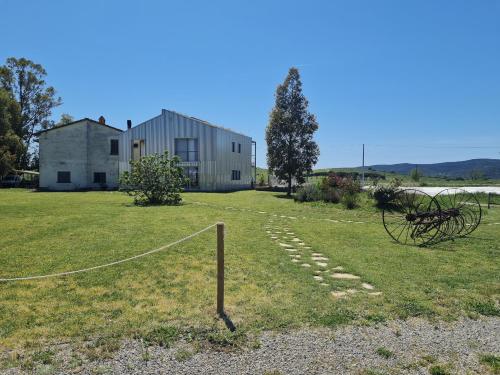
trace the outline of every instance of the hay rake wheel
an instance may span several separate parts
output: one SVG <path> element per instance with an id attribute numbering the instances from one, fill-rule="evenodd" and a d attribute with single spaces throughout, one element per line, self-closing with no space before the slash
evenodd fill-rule
<path id="1" fill-rule="evenodd" d="M 445 230 L 444 235 L 450 237 L 462 237 L 467 235 L 474 231 L 481 222 L 482 215 L 482 211 L 480 203 L 474 194 L 468 192 L 462 189 L 456 188 L 449 188 L 451 189 L 446 189 L 437 194 L 434 198 L 438 203 L 442 211 L 449 210 L 455 210 L 459 212 L 459 214 L 454 221 L 456 227 L 454 232 L 450 233 Z"/>
<path id="2" fill-rule="evenodd" d="M 398 243 L 423 246 L 437 242 L 467 235 L 477 228 L 481 220 L 482 213 L 480 204 L 475 195 L 461 189 L 445 189 L 434 197 L 415 189 L 405 189 L 397 192 L 391 201 L 383 210 L 382 215 L 384 227 L 389 235 Z"/>
<path id="3" fill-rule="evenodd" d="M 396 192 L 391 202 L 382 212 L 383 224 L 388 234 L 397 242 L 404 244 L 411 244 L 421 246 L 431 243 L 439 233 L 439 221 L 433 213 L 440 211 L 437 203 L 430 195 L 414 189 L 407 189 Z"/>

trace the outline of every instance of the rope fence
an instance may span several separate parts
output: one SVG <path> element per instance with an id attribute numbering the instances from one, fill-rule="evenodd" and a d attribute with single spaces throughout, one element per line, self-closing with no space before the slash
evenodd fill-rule
<path id="1" fill-rule="evenodd" d="M 217 223 L 211 225 L 188 236 L 171 243 L 135 256 L 101 265 L 91 267 L 77 270 L 63 272 L 51 274 L 43 275 L 30 276 L 7 278 L 0 278 L 0 282 L 10 282 L 17 281 L 34 280 L 50 278 L 55 277 L 59 277 L 82 273 L 104 268 L 109 267 L 127 262 L 156 253 L 174 246 L 193 238 L 205 232 L 218 225 Z"/>

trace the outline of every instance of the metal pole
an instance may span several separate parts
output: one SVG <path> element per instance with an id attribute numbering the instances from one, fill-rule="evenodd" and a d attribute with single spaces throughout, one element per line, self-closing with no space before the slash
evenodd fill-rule
<path id="1" fill-rule="evenodd" d="M 365 144 L 363 144 L 362 155 L 362 187 L 364 186 L 365 180 L 365 175 L 364 171 L 365 167 Z"/>
<path id="2" fill-rule="evenodd" d="M 256 155 L 256 141 L 254 141 L 254 171 L 255 187 L 257 184 L 257 172 Z"/>
<path id="3" fill-rule="evenodd" d="M 220 317 L 224 315 L 224 223 L 218 223 L 217 226 L 217 313 Z"/>

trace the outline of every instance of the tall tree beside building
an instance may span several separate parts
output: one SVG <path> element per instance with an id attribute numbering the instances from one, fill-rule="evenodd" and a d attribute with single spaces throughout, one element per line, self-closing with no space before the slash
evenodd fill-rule
<path id="1" fill-rule="evenodd" d="M 35 133 L 40 130 L 50 127 L 54 124 L 49 120 L 52 113 L 52 109 L 60 105 L 62 102 L 60 97 L 56 97 L 56 91 L 53 87 L 46 84 L 45 79 L 47 74 L 45 70 L 41 65 L 24 58 L 17 58 L 11 57 L 6 60 L 6 64 L 0 67 L 0 88 L 8 91 L 13 98 L 18 102 L 21 115 L 18 123 L 12 123 L 12 130 L 22 139 L 26 149 L 19 159 L 20 164 L 24 167 L 29 166 L 30 152 L 37 152 L 36 147 L 34 147 Z"/>
<path id="2" fill-rule="evenodd" d="M 17 162 L 17 156 L 24 153 L 25 148 L 21 139 L 14 131 L 12 124 L 17 124 L 20 120 L 20 111 L 18 103 L 13 99 L 7 91 L 0 89 L 0 178 L 3 177 L 18 167 Z"/>
<path id="3" fill-rule="evenodd" d="M 319 128 L 314 115 L 308 112 L 308 102 L 302 92 L 302 85 L 299 72 L 296 68 L 292 67 L 289 71 L 284 83 L 278 86 L 275 95 L 275 105 L 270 115 L 270 120 L 266 130 L 267 154 L 268 169 L 279 179 L 287 182 L 288 189 L 286 194 L 291 195 L 292 187 L 292 181 L 294 177 L 298 183 L 303 183 L 305 179 L 305 174 L 312 171 L 312 167 L 316 164 L 319 156 L 319 147 L 313 139 L 314 132 Z"/>

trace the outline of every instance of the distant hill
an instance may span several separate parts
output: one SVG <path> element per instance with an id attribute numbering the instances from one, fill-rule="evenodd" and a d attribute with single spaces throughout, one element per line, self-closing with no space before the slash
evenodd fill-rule
<path id="1" fill-rule="evenodd" d="M 418 164 L 418 170 L 425 176 L 433 177 L 470 178 L 473 173 L 478 173 L 478 172 L 487 178 L 494 179 L 500 179 L 500 159 L 474 159 L 470 160 L 453 162 L 447 162 L 431 164 Z M 383 165 L 374 165 L 368 166 L 371 170 L 389 172 L 394 172 L 400 174 L 408 175 L 416 166 L 416 164 L 402 163 L 401 164 Z"/>

